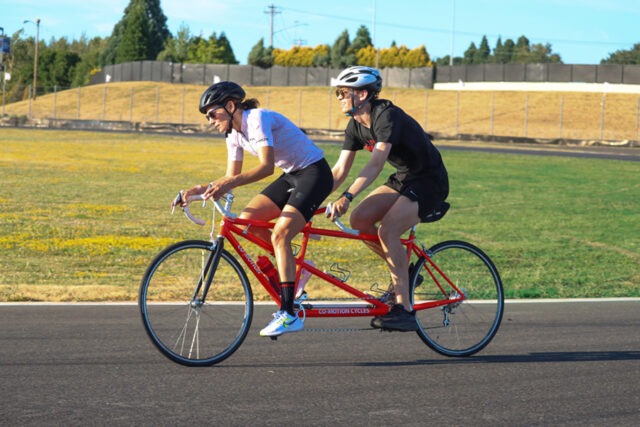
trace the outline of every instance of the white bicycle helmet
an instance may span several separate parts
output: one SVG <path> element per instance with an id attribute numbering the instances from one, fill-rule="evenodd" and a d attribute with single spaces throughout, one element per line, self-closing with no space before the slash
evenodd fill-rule
<path id="1" fill-rule="evenodd" d="M 375 93 L 379 92 L 382 88 L 382 79 L 378 70 L 364 66 L 352 66 L 342 71 L 337 78 L 331 78 L 331 86 L 341 86 L 358 89 L 365 89 Z"/>

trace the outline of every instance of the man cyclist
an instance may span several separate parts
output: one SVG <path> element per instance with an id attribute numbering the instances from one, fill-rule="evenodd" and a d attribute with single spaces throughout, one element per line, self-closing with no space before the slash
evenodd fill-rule
<path id="1" fill-rule="evenodd" d="M 291 246 L 292 239 L 298 234 L 332 190 L 333 182 L 331 170 L 321 150 L 296 126 L 280 113 L 259 108 L 257 99 L 245 99 L 245 91 L 235 82 L 223 81 L 210 86 L 202 95 L 198 109 L 219 132 L 225 134 L 228 153 L 226 175 L 208 184 L 195 186 L 182 194 L 184 200 L 193 195 L 204 194 L 205 199 L 212 198 L 216 200 L 236 187 L 258 181 L 272 175 L 276 166 L 282 169 L 283 173 L 259 194 L 253 197 L 240 215 L 241 218 L 264 221 L 276 220 L 272 232 L 265 228 L 251 227 L 251 232 L 272 243 L 281 282 L 281 305 L 273 320 L 260 332 L 260 336 L 277 336 L 283 333 L 299 331 L 303 328 L 303 320 L 294 313 L 294 301 L 296 266 Z M 245 151 L 259 158 L 259 164 L 243 173 L 242 166 Z"/>
<path id="2" fill-rule="evenodd" d="M 334 190 L 340 187 L 348 175 L 358 151 L 364 149 L 370 152 L 371 156 L 354 181 L 340 197 L 332 203 L 329 215 L 332 219 L 346 213 L 352 201 L 368 187 L 378 176 L 387 162 L 396 169 L 384 184 L 370 192 L 353 210 L 350 216 L 350 226 L 367 234 L 379 235 L 380 244 L 367 242 L 368 246 L 386 261 L 391 275 L 391 284 L 395 292 L 395 301 L 388 314 L 374 318 L 371 323 L 373 327 L 389 330 L 412 331 L 418 329 L 410 298 L 408 258 L 400 239 L 405 232 L 420 222 L 431 222 L 442 218 L 450 205 L 445 201 L 449 192 L 448 175 L 440 154 L 418 122 L 388 100 L 378 99 L 382 86 L 382 79 L 377 69 L 361 66 L 354 66 L 343 70 L 330 84 L 337 87 L 336 94 L 343 112 L 351 118 L 345 130 L 345 139 L 340 156 L 333 168 Z"/>

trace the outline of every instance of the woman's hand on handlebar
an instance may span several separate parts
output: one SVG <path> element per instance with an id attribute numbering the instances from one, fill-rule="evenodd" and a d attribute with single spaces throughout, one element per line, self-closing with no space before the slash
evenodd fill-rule
<path id="1" fill-rule="evenodd" d="M 222 177 L 215 181 L 210 183 L 208 187 L 205 190 L 203 195 L 205 200 L 211 199 L 216 200 L 228 193 L 233 189 L 232 181 L 233 177 Z"/>
<path id="2" fill-rule="evenodd" d="M 206 192 L 208 187 L 199 185 L 189 189 L 180 191 L 180 198 L 176 198 L 172 204 L 172 208 L 178 205 L 184 208 L 188 205 L 195 195 L 196 196 L 201 195 Z"/>

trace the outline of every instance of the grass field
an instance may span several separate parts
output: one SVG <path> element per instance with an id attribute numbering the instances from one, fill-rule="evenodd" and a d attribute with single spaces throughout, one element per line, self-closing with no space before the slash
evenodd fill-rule
<path id="1" fill-rule="evenodd" d="M 194 226 L 181 215 L 169 216 L 169 202 L 179 189 L 216 178 L 224 173 L 226 149 L 221 138 L 180 137 L 128 134 L 8 129 L 0 129 L 0 301 L 134 301 L 143 271 L 156 253 L 169 244 L 185 238 L 207 239 L 210 228 Z M 637 230 L 640 199 L 639 165 L 635 162 L 442 150 L 451 178 L 451 212 L 440 222 L 419 226 L 419 238 L 428 246 L 447 239 L 464 239 L 480 246 L 493 258 L 504 280 L 507 298 L 640 296 L 640 238 Z M 316 264 L 325 268 L 335 261 L 351 271 L 363 290 L 375 282 L 385 285 L 388 280 L 384 269 L 373 255 L 358 245 L 338 245 L 328 239 L 317 242 L 309 254 Z M 238 208 L 263 186 L 264 182 L 236 190 Z M 335 144 L 321 144 L 332 165 L 341 149 Z M 314 287 L 313 280 L 308 286 L 320 295 L 326 290 Z M 361 165 L 367 155 L 359 155 L 357 160 Z"/>

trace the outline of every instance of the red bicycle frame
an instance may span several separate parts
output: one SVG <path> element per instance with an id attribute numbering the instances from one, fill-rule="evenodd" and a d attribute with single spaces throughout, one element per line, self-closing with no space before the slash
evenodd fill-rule
<path id="1" fill-rule="evenodd" d="M 301 303 L 306 317 L 338 317 L 377 316 L 386 314 L 390 307 L 385 303 L 349 285 L 343 281 L 305 262 L 305 255 L 311 236 L 320 236 L 364 241 L 379 242 L 378 236 L 314 227 L 311 219 L 301 231 L 302 239 L 299 252 L 295 258 L 297 267 L 296 272 L 296 283 L 298 283 L 302 269 L 361 300 L 363 303 L 335 304 L 325 304 L 306 302 Z M 219 241 L 227 240 L 270 296 L 279 305 L 281 301 L 279 293 L 271 285 L 267 277 L 241 244 L 236 236 L 241 236 L 273 255 L 273 245 L 250 232 L 251 227 L 272 229 L 276 223 L 272 222 L 243 219 L 223 214 L 218 235 Z M 415 302 L 413 307 L 416 311 L 458 303 L 465 299 L 464 294 L 431 259 L 427 251 L 416 243 L 414 226 L 406 239 L 401 237 L 401 242 L 407 249 L 407 257 L 411 258 L 412 254 L 425 259 L 424 268 L 443 296 L 449 294 L 449 298 Z M 314 215 L 325 214 L 325 207 L 317 210 Z M 444 288 L 450 288 L 449 292 Z"/>

